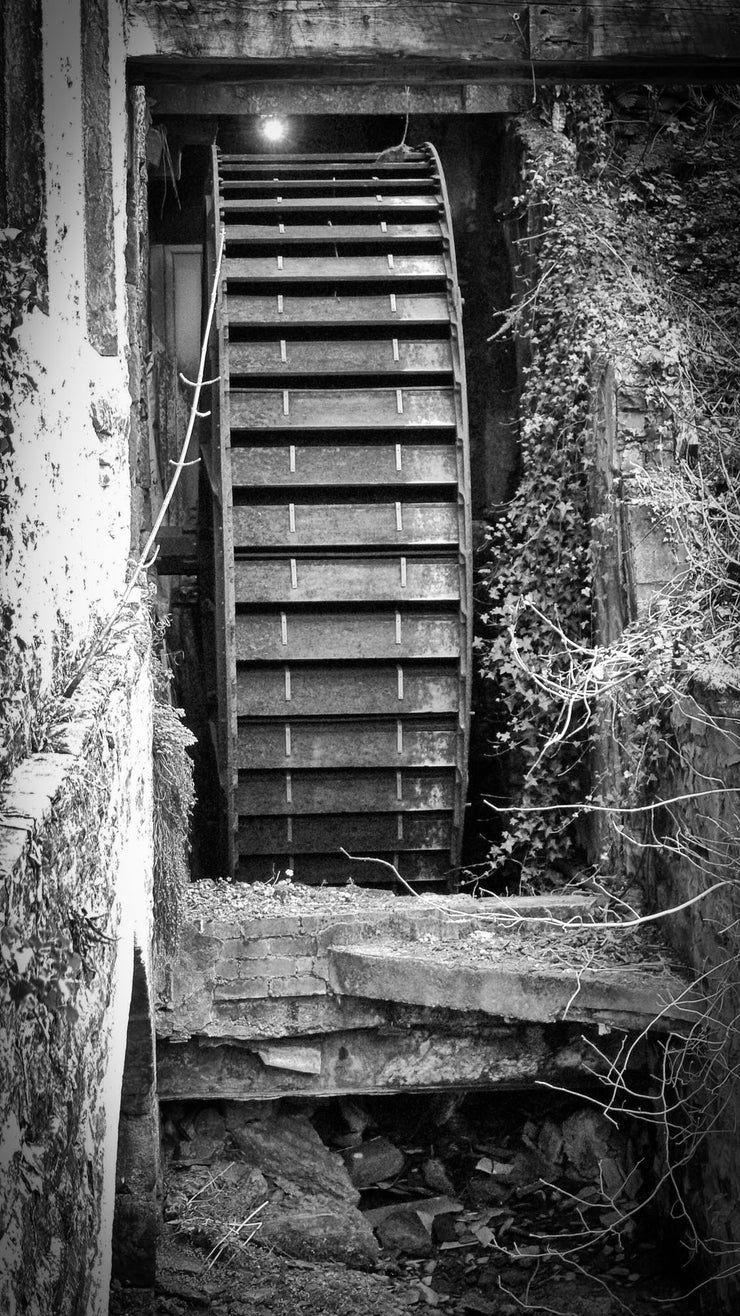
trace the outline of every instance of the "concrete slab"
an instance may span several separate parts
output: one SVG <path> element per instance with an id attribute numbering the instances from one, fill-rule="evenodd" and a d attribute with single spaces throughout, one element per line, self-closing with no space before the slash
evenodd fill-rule
<path id="1" fill-rule="evenodd" d="M 157 1051 L 158 1088 L 160 1100 L 269 1100 L 286 1096 L 334 1096 L 356 1094 L 528 1087 L 542 1080 L 570 1087 L 582 1082 L 586 1065 L 592 1073 L 603 1073 L 623 1050 L 623 1033 L 603 1034 L 577 1023 L 544 1027 L 536 1024 L 503 1024 L 476 1014 L 463 1016 L 441 1011 L 437 1026 L 413 1017 L 407 1007 L 387 1005 L 385 1028 L 348 1029 L 304 1040 L 312 1061 L 311 1072 L 304 1056 L 291 1039 L 273 1042 L 268 1050 L 262 1041 L 236 1043 L 192 1040 L 182 1043 L 159 1041 Z M 639 1043 L 629 1050 L 630 1070 L 646 1065 L 646 1047 Z"/>
<path id="2" fill-rule="evenodd" d="M 465 1012 L 480 1011 L 504 1020 L 554 1023 L 565 1020 L 595 1022 L 633 1030 L 652 1027 L 665 1031 L 684 1031 L 698 1016 L 700 1001 L 693 1005 L 689 983 L 666 970 L 650 974 L 639 963 L 591 970 L 572 965 L 561 969 L 522 952 L 515 960 L 503 949 L 498 957 L 481 962 L 464 962 L 450 947 L 438 942 L 425 945 L 361 945 L 330 948 L 329 955 L 331 987 L 340 995 L 421 1005 L 430 1008 L 444 1008 Z"/>

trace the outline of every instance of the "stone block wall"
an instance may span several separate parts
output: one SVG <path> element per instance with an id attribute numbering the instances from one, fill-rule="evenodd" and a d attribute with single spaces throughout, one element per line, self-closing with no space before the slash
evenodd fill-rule
<path id="1" fill-rule="evenodd" d="M 468 896 L 444 897 L 444 911 L 414 897 L 397 897 L 387 892 L 348 887 L 332 893 L 304 888 L 291 889 L 289 882 L 260 888 L 222 882 L 198 882 L 188 892 L 182 943 L 176 959 L 162 972 L 157 1015 L 158 1038 L 182 1042 L 193 1036 L 216 1039 L 278 1038 L 333 1031 L 339 1027 L 372 1026 L 382 1018 L 373 1002 L 339 1000 L 333 995 L 329 953 L 332 947 L 400 939 L 409 944 L 444 926 L 447 940 L 486 926 L 480 903 Z M 519 909 L 540 912 L 548 900 L 517 900 Z M 548 898 L 555 908 L 559 897 Z"/>
<path id="2" fill-rule="evenodd" d="M 671 909 L 715 887 L 705 898 L 665 920 L 663 929 L 669 942 L 696 973 L 696 1017 L 706 1016 L 705 1039 L 710 1049 L 689 1058 L 684 1075 L 694 1103 L 686 1119 L 698 1132 L 694 1153 L 679 1175 L 687 1200 L 694 1206 L 698 1233 L 711 1241 L 700 1259 L 706 1278 L 725 1272 L 723 1278 L 700 1291 L 701 1310 L 708 1316 L 727 1316 L 737 1310 L 737 1285 L 733 1274 L 740 1258 L 740 1171 L 736 1131 L 740 1117 L 740 1087 L 736 1076 L 740 1050 L 736 1024 L 740 1013 L 740 985 L 737 968 L 740 951 L 740 893 L 736 882 L 740 866 L 740 699 L 735 688 L 724 683 L 722 672 L 707 671 L 702 682 L 673 710 L 671 719 L 675 748 L 661 784 L 661 798 L 674 801 L 655 816 L 654 829 L 666 842 L 656 858 L 652 882 L 652 902 L 657 908 Z M 711 1062 L 703 1072 L 697 1071 L 697 1058 Z M 698 1088 L 693 1072 L 700 1073 Z"/>
<path id="3" fill-rule="evenodd" d="M 434 942 L 456 947 L 461 940 L 490 935 L 491 904 L 463 896 L 446 896 L 442 902 L 353 887 L 317 890 L 286 883 L 248 885 L 201 881 L 192 885 L 187 896 L 185 925 L 178 954 L 161 975 L 157 1014 L 159 1095 L 161 1101 L 258 1101 L 285 1096 L 485 1088 L 530 1085 L 542 1078 L 572 1087 L 586 1062 L 612 1044 L 598 1035 L 598 1024 L 572 1020 L 544 1027 L 528 1018 L 503 1023 L 499 1013 L 468 1005 L 449 1008 L 444 999 L 430 1006 L 394 994 L 392 956 L 399 945 L 432 957 L 428 971 L 421 962 L 422 979 L 433 975 Z M 379 951 L 378 988 L 356 995 L 341 989 L 336 951 L 360 944 Z M 506 902 L 521 913 L 568 916 L 593 910 L 593 899 L 555 896 Z M 643 1048 L 635 1048 L 634 1063 L 643 1063 Z"/>
<path id="4" fill-rule="evenodd" d="M 107 1311 L 119 1116 L 135 943 L 150 975 L 152 875 L 151 830 L 151 685 L 147 623 L 129 616 L 106 655 L 93 666 L 69 703 L 67 719 L 53 728 L 54 752 L 30 756 L 15 769 L 4 789 L 0 829 L 0 1131 L 0 1311 L 28 1316 L 102 1316 Z"/>

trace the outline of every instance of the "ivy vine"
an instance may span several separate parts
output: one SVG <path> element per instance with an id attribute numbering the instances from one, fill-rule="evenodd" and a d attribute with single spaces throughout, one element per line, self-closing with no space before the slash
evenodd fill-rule
<path id="1" fill-rule="evenodd" d="M 495 334 L 514 333 L 520 368 L 520 482 L 512 502 L 490 520 L 478 589 L 481 630 L 476 641 L 479 667 L 490 691 L 491 749 L 512 792 L 497 802 L 509 806 L 500 835 L 491 846 L 488 872 L 524 889 L 561 883 L 586 863 L 587 847 L 577 805 L 608 790 L 634 802 L 656 783 L 671 699 L 718 650 L 734 661 L 732 632 L 719 608 L 735 609 L 738 591 L 731 581 L 734 531 L 725 500 L 713 515 L 724 539 L 725 570 L 711 550 L 712 514 L 708 504 L 737 456 L 737 354 L 730 271 L 739 256 L 722 211 L 740 185 L 737 132 L 740 104 L 725 96 L 720 107 L 690 88 L 679 93 L 565 88 L 546 100 L 540 118 L 520 122 L 521 188 L 507 221 L 516 277 L 514 304 Z M 630 748 L 621 782 L 594 782 L 595 706 L 578 686 L 583 672 L 605 666 L 593 656 L 600 637 L 595 624 L 592 502 L 594 381 L 608 358 L 638 390 L 643 411 L 642 461 L 631 497 L 666 538 L 673 536 L 684 556 L 682 594 L 667 592 L 646 615 L 632 620 L 620 653 L 634 665 L 620 687 L 619 728 L 629 725 Z M 708 566 L 711 558 L 711 608 L 707 608 Z"/>

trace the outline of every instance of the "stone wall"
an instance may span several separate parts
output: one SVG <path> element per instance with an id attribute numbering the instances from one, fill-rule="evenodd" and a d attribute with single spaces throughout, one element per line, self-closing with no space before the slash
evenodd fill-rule
<path id="1" fill-rule="evenodd" d="M 652 883 L 652 903 L 660 909 L 678 906 L 716 885 L 716 891 L 664 921 L 669 942 L 696 973 L 697 1023 L 705 1013 L 707 1023 L 698 1030 L 709 1048 L 687 1058 L 684 1093 L 692 1098 L 686 1122 L 696 1130 L 696 1145 L 690 1161 L 680 1170 L 680 1181 L 694 1212 L 699 1233 L 711 1241 L 700 1259 L 706 1278 L 726 1272 L 719 1283 L 711 1283 L 701 1294 L 701 1309 L 708 1316 L 729 1316 L 737 1310 L 737 1285 L 733 1275 L 740 1253 L 740 1166 L 736 1152 L 740 1102 L 737 1067 L 740 1056 L 737 1034 L 740 1000 L 737 966 L 740 953 L 740 896 L 736 882 L 740 861 L 740 701 L 736 687 L 726 685 L 722 672 L 708 671 L 671 715 L 674 748 L 661 783 L 660 797 L 674 801 L 655 816 L 654 829 L 665 845 L 655 859 Z"/>
<path id="2" fill-rule="evenodd" d="M 54 728 L 54 752 L 31 756 L 15 769 L 5 792 L 0 832 L 1 967 L 0 1064 L 4 1079 L 0 1096 L 0 1310 L 38 1316 L 97 1316 L 107 1311 L 119 1114 L 135 944 L 150 978 L 152 856 L 151 851 L 151 686 L 147 625 L 129 619 L 106 656 L 92 667 L 69 704 L 68 720 Z"/>
<path id="3" fill-rule="evenodd" d="M 386 891 L 349 887 L 332 891 L 295 887 L 286 881 L 253 888 L 227 883 L 196 883 L 186 897 L 186 920 L 179 954 L 164 970 L 157 1010 L 157 1037 L 175 1042 L 197 1036 L 215 1039 L 278 1038 L 333 1031 L 338 1027 L 373 1025 L 384 1018 L 375 1004 L 341 999 L 335 993 L 335 974 L 330 959 L 332 948 L 365 943 L 413 943 L 442 928 L 450 939 L 487 926 L 488 914 L 478 901 L 469 896 L 447 896 L 440 905 L 414 897 L 398 897 Z M 561 907 L 562 896 L 516 900 L 516 909 L 531 914 Z"/>
<path id="4" fill-rule="evenodd" d="M 681 982 L 664 974 L 650 980 L 633 964 L 616 974 L 612 963 L 605 974 L 563 967 L 559 941 L 555 964 L 535 932 L 537 914 L 577 920 L 593 913 L 595 898 L 552 895 L 497 903 L 462 896 L 408 897 L 360 888 L 314 889 L 283 882 L 253 885 L 200 881 L 189 888 L 181 947 L 163 974 L 158 995 L 157 1058 L 160 1100 L 272 1100 L 276 1097 L 529 1086 L 542 1079 L 578 1088 L 587 1063 L 593 1075 L 623 1044 L 625 1031 L 637 1042 L 630 1056 L 636 1068 L 644 1064 L 644 1047 L 636 1036 L 662 1012 L 674 1027 L 682 1028 Z M 534 923 L 513 925 L 530 915 Z"/>

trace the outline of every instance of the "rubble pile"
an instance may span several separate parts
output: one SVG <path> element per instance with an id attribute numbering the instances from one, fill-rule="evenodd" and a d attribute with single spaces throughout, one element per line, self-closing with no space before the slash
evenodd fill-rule
<path id="1" fill-rule="evenodd" d="M 610 1316 L 624 1310 L 640 1315 L 666 1309 L 687 1316 L 693 1309 L 676 1296 L 680 1290 L 666 1278 L 666 1253 L 646 1231 L 646 1216 L 636 1208 L 649 1193 L 654 1169 L 651 1158 L 593 1103 L 563 1096 L 510 1092 L 379 1098 L 233 1103 L 196 1107 L 183 1102 L 167 1107 L 163 1133 L 169 1159 L 167 1213 L 171 1234 L 201 1249 L 210 1274 L 268 1251 L 293 1266 L 337 1265 L 346 1268 L 348 1295 L 358 1269 L 386 1284 L 376 1306 L 357 1304 L 356 1311 L 388 1314 L 435 1308 L 452 1316 L 509 1316 L 523 1309 L 554 1311 L 562 1316 Z M 237 1309 L 216 1302 L 212 1309 L 226 1316 Z M 263 1301 L 255 1311 L 283 1311 Z"/>

